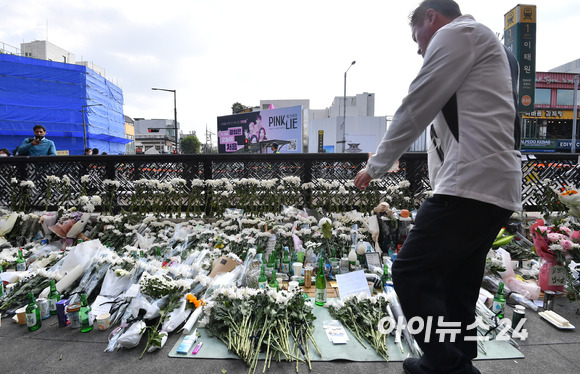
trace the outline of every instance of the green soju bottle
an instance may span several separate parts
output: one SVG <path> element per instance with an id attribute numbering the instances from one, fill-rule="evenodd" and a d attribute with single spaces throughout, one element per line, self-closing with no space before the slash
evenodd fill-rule
<path id="1" fill-rule="evenodd" d="M 56 315 L 57 313 L 56 305 L 58 301 L 60 301 L 61 297 L 60 293 L 57 290 L 55 284 L 55 280 L 51 278 L 50 283 L 50 292 L 47 299 L 50 313 L 52 315 Z"/>
<path id="2" fill-rule="evenodd" d="M 26 269 L 26 261 L 23 259 L 22 248 L 19 248 L 18 253 L 18 257 L 16 261 L 16 270 L 19 271 L 25 271 Z"/>
<path id="3" fill-rule="evenodd" d="M 261 271 L 260 275 L 258 279 L 258 288 L 261 290 L 266 289 L 268 285 L 268 281 L 266 276 L 265 273 L 265 266 L 263 263 L 261 266 Z"/>
<path id="4" fill-rule="evenodd" d="M 284 252 L 284 256 L 282 260 L 282 264 L 281 269 L 282 273 L 288 274 L 290 270 L 290 260 L 288 247 L 285 247 Z"/>
<path id="5" fill-rule="evenodd" d="M 388 292 L 387 291 L 389 287 L 393 287 L 387 264 L 384 264 L 384 267 L 383 274 L 381 277 L 381 287 L 384 292 Z"/>
<path id="6" fill-rule="evenodd" d="M 499 284 L 497 293 L 494 296 L 492 308 L 493 313 L 500 319 L 504 318 L 504 313 L 506 301 L 504 294 L 504 283 L 500 281 Z"/>
<path id="7" fill-rule="evenodd" d="M 278 291 L 279 289 L 279 284 L 276 277 L 276 271 L 275 268 L 272 272 L 272 276 L 269 285 L 270 288 L 275 290 Z"/>
<path id="8" fill-rule="evenodd" d="M 325 304 L 327 296 L 326 287 L 326 281 L 324 273 L 324 261 L 322 257 L 320 257 L 319 262 L 318 271 L 315 282 L 315 304 L 321 306 Z"/>
<path id="9" fill-rule="evenodd" d="M 29 291 L 28 299 L 30 300 L 25 312 L 26 314 L 26 321 L 27 327 L 29 331 L 34 331 L 38 329 L 42 326 L 40 309 L 35 300 L 33 293 Z"/>
<path id="10" fill-rule="evenodd" d="M 79 311 L 80 327 L 80 332 L 90 332 L 93 328 L 93 321 L 91 313 L 91 309 L 87 301 L 87 294 L 81 294 L 81 307 Z"/>
<path id="11" fill-rule="evenodd" d="M 296 262 L 298 262 L 298 260 L 297 256 L 296 251 L 292 251 L 292 255 L 291 257 L 289 267 L 290 265 L 289 275 L 292 276 L 296 275 L 295 273 L 294 275 L 293 264 Z"/>

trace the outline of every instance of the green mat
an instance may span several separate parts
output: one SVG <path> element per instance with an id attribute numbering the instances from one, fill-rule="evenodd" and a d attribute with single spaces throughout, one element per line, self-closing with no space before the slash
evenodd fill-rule
<path id="1" fill-rule="evenodd" d="M 327 309 L 314 306 L 315 322 L 314 337 L 322 354 L 320 357 L 311 343 L 309 349 L 311 361 L 327 361 L 338 360 L 361 361 L 384 361 L 384 359 L 379 355 L 365 342 L 366 350 L 347 329 L 349 340 L 347 344 L 335 345 L 330 342 L 321 324 L 325 321 L 333 320 Z M 169 357 L 183 358 L 222 359 L 240 359 L 234 353 L 229 352 L 225 344 L 215 337 L 209 337 L 205 329 L 201 328 L 197 330 L 200 335 L 197 342 L 203 342 L 203 346 L 196 355 L 191 354 L 191 350 L 187 355 L 175 353 L 185 335 L 181 336 L 169 353 Z M 494 340 L 483 342 L 486 354 L 480 352 L 476 360 L 484 360 L 516 358 L 523 358 L 524 356 L 521 352 L 507 342 Z M 387 345 L 389 361 L 401 361 L 412 356 L 404 338 L 402 342 L 404 354 L 395 343 L 395 336 L 388 336 Z"/>

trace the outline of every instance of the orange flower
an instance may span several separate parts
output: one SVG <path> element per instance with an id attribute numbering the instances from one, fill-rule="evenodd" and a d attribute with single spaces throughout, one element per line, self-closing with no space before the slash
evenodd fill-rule
<path id="1" fill-rule="evenodd" d="M 579 193 L 575 190 L 568 190 L 564 192 L 561 194 L 567 196 L 569 195 L 573 195 Z"/>
<path id="2" fill-rule="evenodd" d="M 200 299 L 198 300 L 195 296 L 191 294 L 187 294 L 186 297 L 189 303 L 190 303 L 194 304 L 195 308 L 199 308 L 202 305 L 204 305 L 203 301 Z"/>

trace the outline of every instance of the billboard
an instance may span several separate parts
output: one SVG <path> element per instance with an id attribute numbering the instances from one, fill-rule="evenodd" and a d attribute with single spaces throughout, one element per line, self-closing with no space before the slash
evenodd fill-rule
<path id="1" fill-rule="evenodd" d="M 272 145 L 278 145 L 278 153 L 302 153 L 302 106 L 267 110 L 217 117 L 218 153 L 273 153 Z"/>

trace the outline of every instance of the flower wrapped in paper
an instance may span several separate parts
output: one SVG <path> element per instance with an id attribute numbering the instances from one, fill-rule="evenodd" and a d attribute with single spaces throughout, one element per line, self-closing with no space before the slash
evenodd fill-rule
<path id="1" fill-rule="evenodd" d="M 529 228 L 534 240 L 535 252 L 546 261 L 540 269 L 539 278 L 539 285 L 543 291 L 548 290 L 558 292 L 563 292 L 566 278 L 567 268 L 565 265 L 572 259 L 572 254 L 577 252 L 580 247 L 580 233 L 562 225 L 558 226 L 545 226 L 544 220 L 538 220 Z"/>

